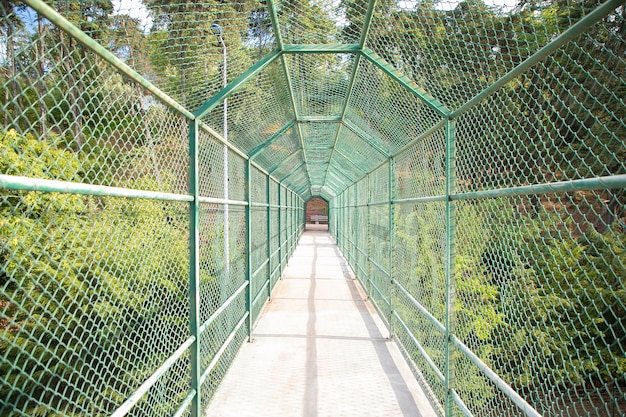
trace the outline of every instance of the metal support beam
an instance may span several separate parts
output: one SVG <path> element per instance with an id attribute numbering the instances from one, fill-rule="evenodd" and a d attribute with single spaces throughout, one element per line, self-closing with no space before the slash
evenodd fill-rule
<path id="1" fill-rule="evenodd" d="M 284 53 L 289 54 L 304 54 L 308 53 L 323 54 L 336 54 L 340 53 L 353 54 L 359 52 L 361 48 L 358 44 L 288 44 L 283 46 Z"/>
<path id="2" fill-rule="evenodd" d="M 366 45 L 370 30 L 372 17 L 376 6 L 377 0 L 369 0 L 367 9 L 365 14 L 363 26 L 360 39 L 359 44 L 360 49 L 363 49 Z"/>
<path id="3" fill-rule="evenodd" d="M 302 148 L 298 148 L 277 164 L 271 168 L 270 167 L 269 173 L 272 175 L 283 165 L 292 159 L 304 150 L 300 149 Z M 283 182 L 281 181 L 279 180 L 279 182 Z"/>
<path id="4" fill-rule="evenodd" d="M 270 19 L 272 26 L 274 36 L 278 50 L 283 51 L 283 44 L 282 35 L 277 14 L 277 9 L 274 0 L 266 0 L 266 4 L 267 6 Z"/>
<path id="5" fill-rule="evenodd" d="M 452 396 L 453 366 L 454 356 L 452 353 L 452 346 L 454 303 L 453 294 L 454 278 L 454 267 L 455 263 L 454 252 L 455 215 L 454 204 L 450 197 L 454 190 L 454 163 L 455 145 L 454 141 L 455 131 L 455 120 L 447 120 L 445 128 L 446 150 L 446 159 L 445 163 L 446 175 L 446 187 L 445 218 L 446 241 L 445 252 L 445 355 L 444 362 L 445 366 L 444 373 L 445 378 L 444 385 L 445 396 L 444 407 L 446 417 L 453 417 L 453 401 Z"/>
<path id="6" fill-rule="evenodd" d="M 198 119 L 189 122 L 189 190 L 194 199 L 190 204 L 190 222 L 189 245 L 190 249 L 189 280 L 188 286 L 190 305 L 189 313 L 190 327 L 190 335 L 195 338 L 190 350 L 190 361 L 191 377 L 190 388 L 195 391 L 196 395 L 191 404 L 191 417 L 199 417 L 202 411 L 201 402 L 201 377 L 202 373 L 201 366 L 200 333 L 201 318 L 200 313 L 200 227 L 199 187 L 198 142 Z"/>
<path id="7" fill-rule="evenodd" d="M 245 191 L 248 204 L 245 208 L 245 216 L 246 220 L 245 225 L 245 232 L 246 242 L 245 246 L 246 256 L 246 273 L 245 280 L 247 281 L 246 294 L 246 312 L 248 313 L 247 320 L 247 329 L 248 341 L 251 342 L 252 328 L 254 321 L 252 314 L 252 297 L 253 297 L 251 285 L 253 271 L 252 270 L 252 235 L 251 231 L 252 227 L 252 209 L 251 204 L 252 200 L 251 195 L 251 175 L 252 169 L 250 160 L 247 160 L 245 166 L 246 187 Z"/>

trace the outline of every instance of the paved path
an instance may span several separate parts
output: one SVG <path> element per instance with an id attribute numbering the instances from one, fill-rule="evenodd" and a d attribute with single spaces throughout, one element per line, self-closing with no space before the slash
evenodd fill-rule
<path id="1" fill-rule="evenodd" d="M 265 308 L 253 334 L 253 343 L 247 343 L 240 352 L 209 407 L 206 417 L 258 417 L 370 416 L 375 417 L 394 416 L 430 417 L 435 415 L 395 344 L 386 339 L 388 333 L 374 309 L 368 302 L 364 302 L 364 295 L 327 232 L 315 230 L 305 232 L 270 302 Z"/>

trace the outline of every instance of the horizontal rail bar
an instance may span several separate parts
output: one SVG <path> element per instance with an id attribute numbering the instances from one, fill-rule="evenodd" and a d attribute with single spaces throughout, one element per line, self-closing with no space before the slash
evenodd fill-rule
<path id="1" fill-rule="evenodd" d="M 87 195 L 113 197 L 136 198 L 169 201 L 173 201 L 190 202 L 194 200 L 193 196 L 181 194 L 167 193 L 132 189 L 80 183 L 18 176 L 0 174 L 0 188 L 15 190 L 29 191 L 52 192 Z"/>
<path id="2" fill-rule="evenodd" d="M 195 337 L 191 336 L 145 381 L 140 386 L 110 417 L 121 417 L 126 415 L 149 390 L 175 363 L 195 341 Z"/>
<path id="3" fill-rule="evenodd" d="M 355 53 L 360 52 L 361 48 L 358 44 L 285 44 L 282 51 L 286 54 L 311 53 L 318 53 L 322 54 L 329 53 Z"/>
<path id="4" fill-rule="evenodd" d="M 391 307 L 391 303 L 390 302 L 384 295 L 373 281 L 371 278 L 368 280 L 370 284 L 376 291 L 385 303 L 386 304 Z"/>
<path id="5" fill-rule="evenodd" d="M 399 199 L 393 200 L 393 204 L 416 203 L 435 202 L 442 201 L 446 201 L 447 197 L 444 195 L 439 195 L 435 196 L 432 196 L 418 197 Z"/>
<path id="6" fill-rule="evenodd" d="M 544 184 L 538 184 L 499 189 L 463 193 L 451 195 L 449 199 L 456 200 L 482 199 L 515 196 L 543 194 L 550 193 L 563 193 L 577 191 L 585 191 L 626 187 L 626 174 L 619 174 L 621 175 L 608 176 L 584 179 L 556 182 Z"/>
<path id="7" fill-rule="evenodd" d="M 219 360 L 234 338 L 236 334 L 249 316 L 249 312 L 245 312 L 243 316 L 231 332 L 209 364 L 206 369 L 203 373 L 200 379 L 200 386 L 201 388 L 206 379 Z"/>
<path id="8" fill-rule="evenodd" d="M 398 320 L 401 326 L 405 331 L 417 349 L 436 375 L 439 380 L 443 383 L 445 379 L 443 374 L 438 367 L 430 357 L 424 348 L 410 330 L 406 324 L 395 310 L 392 313 L 394 317 Z"/>
<path id="9" fill-rule="evenodd" d="M 243 291 L 249 284 L 249 281 L 245 281 L 228 299 L 224 301 L 224 302 L 205 322 L 199 327 L 198 334 L 202 334 L 212 323 Z"/>
<path id="10" fill-rule="evenodd" d="M 195 397 L 195 396 L 197 392 L 195 389 L 191 389 L 189 393 L 185 399 L 178 408 L 176 412 L 171 416 L 174 417 L 181 417 L 186 414 L 188 408 L 191 403 Z"/>
<path id="11" fill-rule="evenodd" d="M 369 256 L 368 257 L 368 261 L 387 276 L 389 277 L 390 275 L 383 267 L 378 264 Z"/>
<path id="12" fill-rule="evenodd" d="M 453 344 L 486 376 L 514 403 L 528 416 L 533 417 L 542 417 L 540 413 L 539 413 L 529 404 L 509 385 L 502 379 L 487 365 L 477 356 L 461 341 L 455 336 L 451 334 L 450 338 Z"/>
<path id="13" fill-rule="evenodd" d="M 98 55 L 123 74 L 145 88 L 170 107 L 178 112 L 190 120 L 194 120 L 194 115 L 172 98 L 138 73 L 99 43 L 70 22 L 58 12 L 46 4 L 41 0 L 25 0 L 26 5 L 27 4 L 56 26 L 60 28 Z"/>
<path id="14" fill-rule="evenodd" d="M 337 123 L 342 121 L 344 119 L 340 116 L 299 116 L 297 120 L 298 122 L 305 123 L 318 122 L 333 123 Z"/>
<path id="15" fill-rule="evenodd" d="M 445 326 L 441 323 L 420 303 L 400 284 L 395 280 L 392 279 L 392 284 L 396 286 L 409 300 L 419 311 L 431 321 L 440 332 L 445 334 Z"/>
<path id="16" fill-rule="evenodd" d="M 208 197 L 199 197 L 198 200 L 199 203 L 217 204 L 222 205 L 246 206 L 250 203 L 245 201 L 233 200 L 224 199 Z"/>

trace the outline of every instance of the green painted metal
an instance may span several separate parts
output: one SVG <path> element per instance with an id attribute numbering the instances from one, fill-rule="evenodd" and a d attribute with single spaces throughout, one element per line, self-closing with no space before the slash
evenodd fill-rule
<path id="1" fill-rule="evenodd" d="M 450 197 L 454 193 L 455 177 L 455 122 L 452 120 L 447 120 L 445 128 L 445 141 L 446 145 L 445 158 L 445 167 L 446 171 L 445 190 L 446 197 L 445 206 L 445 227 L 446 231 L 445 258 L 445 337 L 445 344 L 444 359 L 445 367 L 444 374 L 445 378 L 444 385 L 445 398 L 444 403 L 444 407 L 447 416 L 453 415 L 453 401 L 451 395 L 453 388 L 453 382 L 455 377 L 452 362 L 453 357 L 451 336 L 452 337 L 454 330 L 454 325 L 455 299 L 453 294 L 456 283 L 454 278 L 455 270 L 455 248 L 454 248 L 456 225 L 455 208 L 454 204 Z"/>
<path id="2" fill-rule="evenodd" d="M 529 404 L 512 388 L 494 372 L 493 372 L 489 366 L 482 362 L 478 356 L 455 336 L 451 334 L 451 342 L 470 360 L 491 380 L 495 383 L 502 392 L 512 401 L 517 405 L 524 414 L 530 417 L 540 417 L 543 416 L 539 413 Z"/>
<path id="3" fill-rule="evenodd" d="M 445 381 L 445 377 L 441 371 L 432 359 L 423 346 L 413 335 L 412 332 L 398 313 L 394 311 L 393 315 L 400 325 L 405 332 L 409 337 L 417 349 L 420 354 L 430 366 L 431 369 L 442 383 Z"/>
<path id="4" fill-rule="evenodd" d="M 299 116 L 298 121 L 300 123 L 320 122 L 331 123 L 337 123 L 341 122 L 343 118 L 340 116 Z"/>
<path id="5" fill-rule="evenodd" d="M 346 112 L 353 92 L 356 77 L 359 67 L 361 58 L 361 54 L 357 54 L 355 57 L 352 69 L 348 83 L 348 87 L 346 96 L 339 119 L 342 122 L 345 118 Z M 376 0 L 371 0 L 368 10 L 369 15 L 366 14 L 366 17 L 364 25 L 364 29 L 360 46 L 362 48 L 364 40 L 369 29 L 369 24 L 371 20 L 371 12 L 369 8 L 373 8 L 373 4 Z M 333 152 L 330 157 L 328 166 L 325 175 L 324 183 L 326 183 L 326 178 L 328 175 L 328 171 L 333 161 L 334 152 L 336 151 L 337 144 L 340 137 L 342 126 L 340 125 L 337 131 L 333 144 Z"/>
<path id="6" fill-rule="evenodd" d="M 195 343 L 197 339 L 195 337 L 191 337 L 177 349 L 172 356 L 171 356 L 142 384 L 110 417 L 122 417 L 128 414 L 128 413 L 142 398 L 165 374 Z"/>
<path id="7" fill-rule="evenodd" d="M 283 46 L 283 52 L 286 54 L 335 54 L 333 53 L 344 54 L 355 53 L 360 52 L 360 47 L 356 44 L 335 44 L 329 43 L 327 44 L 287 44 Z"/>
<path id="8" fill-rule="evenodd" d="M 274 0 L 267 0 L 266 4 L 267 4 L 268 13 L 271 21 L 275 39 L 278 50 L 283 51 L 283 40 L 281 30 L 277 13 L 277 9 Z"/>
<path id="9" fill-rule="evenodd" d="M 365 47 L 362 51 L 362 55 L 370 62 L 380 69 L 406 89 L 417 97 L 426 105 L 435 111 L 441 116 L 446 117 L 450 114 L 450 110 L 442 103 L 434 97 L 429 94 L 412 81 L 405 75 L 398 71 L 383 58 L 369 48 Z"/>
<path id="10" fill-rule="evenodd" d="M 559 193 L 567 193 L 579 191 L 585 191 L 611 189 L 621 189 L 626 187 L 626 174 L 620 174 L 611 176 L 581 179 L 539 184 L 535 184 L 516 187 L 511 187 L 464 193 L 455 194 L 450 197 L 453 200 L 488 199 L 494 198 Z"/>
<path id="11" fill-rule="evenodd" d="M 246 303 L 247 325 L 246 329 L 248 341 L 252 342 L 252 329 L 254 321 L 252 315 L 253 297 L 251 285 L 253 275 L 252 266 L 252 250 L 253 246 L 252 239 L 252 212 L 251 207 L 252 199 L 251 176 L 252 169 L 249 159 L 246 164 L 245 172 L 246 182 L 246 200 L 250 203 L 246 206 L 245 235 L 246 271 L 245 278 L 247 283 L 246 292 Z"/>
<path id="12" fill-rule="evenodd" d="M 149 199 L 153 200 L 174 201 L 188 202 L 193 201 L 193 196 L 142 190 L 137 190 L 115 187 L 70 182 L 8 175 L 0 174 L 0 188 L 14 190 L 50 192 L 102 196 Z"/>
<path id="13" fill-rule="evenodd" d="M 361 33 L 359 44 L 361 51 L 365 46 L 367 44 L 367 40 L 370 33 L 371 23 L 377 1 L 375 0 L 369 0 L 367 9 L 364 18 L 363 27 Z"/>
<path id="14" fill-rule="evenodd" d="M 358 136 L 366 142 L 381 154 L 388 158 L 390 155 L 388 151 L 378 144 L 377 140 L 367 133 L 363 131 L 363 130 L 348 119 L 344 119 L 342 123 Z"/>
<path id="15" fill-rule="evenodd" d="M 388 224 L 389 242 L 390 248 L 388 253 L 390 294 L 389 301 L 390 306 L 388 324 L 389 322 L 389 327 L 390 339 L 394 336 L 394 300 L 397 298 L 394 294 L 395 290 L 393 284 L 395 275 L 394 260 L 395 230 L 395 206 L 393 202 L 394 201 L 395 181 L 395 160 L 390 157 L 388 161 L 388 179 L 389 183 L 388 190 Z"/>
<path id="16" fill-rule="evenodd" d="M 200 337 L 200 329 L 201 323 L 200 312 L 200 204 L 198 200 L 200 193 L 199 184 L 198 137 L 198 119 L 189 122 L 189 190 L 194 199 L 190 204 L 189 246 L 190 250 L 189 273 L 189 317 L 190 335 L 195 340 L 190 350 L 191 376 L 190 388 L 197 393 L 191 404 L 191 416 L 195 417 L 200 415 L 202 411 L 201 400 L 201 376 L 202 372 L 200 362 L 201 358 Z"/>
<path id="17" fill-rule="evenodd" d="M 293 85 L 287 64 L 286 58 L 283 54 L 281 57 L 281 62 L 283 70 L 284 77 L 289 91 L 289 99 L 292 111 L 296 120 L 298 120 L 299 116 L 298 108 L 296 103 L 294 94 L 293 89 Z M 303 159 L 306 163 L 306 156 L 301 125 L 297 122 L 296 127 L 300 143 L 300 147 L 302 151 Z M 311 180 L 307 168 L 307 176 L 310 184 Z"/>

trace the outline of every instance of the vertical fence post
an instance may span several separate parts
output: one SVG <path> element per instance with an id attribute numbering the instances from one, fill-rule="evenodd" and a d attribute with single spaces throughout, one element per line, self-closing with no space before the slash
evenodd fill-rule
<path id="1" fill-rule="evenodd" d="M 253 295 L 252 290 L 252 236 L 251 232 L 252 214 L 251 171 L 252 173 L 251 161 L 248 159 L 245 166 L 246 198 L 247 203 L 246 210 L 246 255 L 247 259 L 246 266 L 246 280 L 248 284 L 246 290 L 246 310 L 248 314 L 247 332 L 248 336 L 248 341 L 251 341 L 253 319 L 252 314 L 252 299 Z"/>
<path id="2" fill-rule="evenodd" d="M 451 199 L 451 195 L 454 190 L 454 158 L 455 146 L 454 142 L 455 128 L 455 121 L 451 119 L 447 119 L 445 127 L 446 155 L 446 176 L 445 193 L 446 197 L 445 206 L 445 220 L 446 238 L 445 261 L 445 273 L 446 277 L 445 288 L 446 309 L 445 316 L 445 379 L 444 383 L 445 387 L 445 415 L 449 417 L 453 415 L 452 410 L 453 403 L 452 394 L 453 362 L 454 358 L 451 350 L 453 349 L 451 337 L 453 333 L 452 329 L 453 321 L 453 294 L 452 287 L 454 284 L 453 276 L 455 267 L 454 264 L 454 249 L 455 215 L 454 204 Z"/>
<path id="3" fill-rule="evenodd" d="M 395 236 L 394 218 L 395 210 L 393 200 L 395 196 L 394 192 L 395 182 L 395 161 L 393 157 L 390 157 L 388 162 L 389 168 L 388 172 L 389 174 L 388 184 L 389 212 L 389 252 L 388 256 L 389 262 L 389 283 L 390 287 L 389 296 L 389 333 L 390 331 L 389 339 L 392 339 L 393 335 L 393 310 L 394 288 L 394 258 L 393 254 L 394 250 Z"/>
<path id="4" fill-rule="evenodd" d="M 366 291 L 368 296 L 371 298 L 372 288 L 371 284 L 372 274 L 372 269 L 370 260 L 371 254 L 371 229 L 370 225 L 371 217 L 371 210 L 370 206 L 371 200 L 371 177 L 368 173 L 366 177 L 367 185 L 367 197 L 366 201 L 367 207 L 367 226 L 366 247 L 367 283 L 367 287 Z"/>
<path id="5" fill-rule="evenodd" d="M 266 221 L 267 229 L 267 245 L 268 267 L 268 301 L 271 297 L 272 283 L 272 275 L 273 271 L 272 256 L 272 249 L 271 216 L 272 212 L 271 203 L 271 185 L 272 187 L 271 177 L 267 174 L 266 185 L 267 217 Z"/>
<path id="6" fill-rule="evenodd" d="M 190 203 L 190 222 L 189 245 L 190 249 L 189 268 L 189 303 L 190 335 L 195 338 L 190 354 L 191 390 L 196 392 L 191 405 L 191 417 L 198 417 L 201 413 L 201 391 L 200 380 L 202 372 L 200 368 L 200 340 L 199 336 L 200 320 L 200 281 L 199 260 L 200 256 L 199 249 L 199 193 L 198 160 L 197 156 L 198 148 L 198 119 L 189 122 L 189 192 L 195 198 Z"/>
<path id="7" fill-rule="evenodd" d="M 277 238 L 278 260 L 279 276 L 278 280 L 282 278 L 283 264 L 282 256 L 281 237 L 282 230 L 281 227 L 281 215 L 282 209 L 281 200 L 282 202 L 281 195 L 281 189 L 282 185 L 277 182 L 277 209 L 278 213 L 277 220 Z"/>

